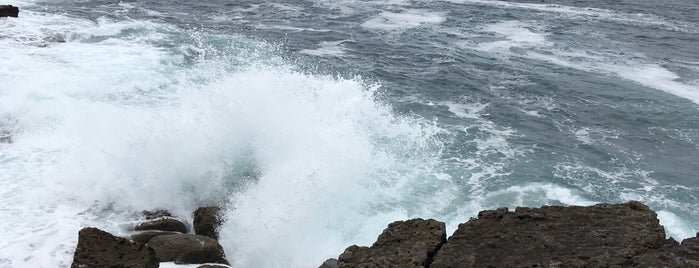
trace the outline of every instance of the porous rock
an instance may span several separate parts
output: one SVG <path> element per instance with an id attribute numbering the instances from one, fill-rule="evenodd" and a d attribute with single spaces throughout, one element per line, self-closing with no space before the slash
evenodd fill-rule
<path id="1" fill-rule="evenodd" d="M 217 241 L 209 237 L 199 235 L 185 234 L 171 234 L 173 235 L 155 236 L 146 244 L 154 249 L 158 258 L 163 262 L 172 261 L 178 264 L 218 263 L 228 264 L 222 247 Z"/>
<path id="2" fill-rule="evenodd" d="M 615 205 L 603 204 L 586 207 L 573 206 L 569 207 L 547 206 L 540 208 L 518 208 L 512 213 L 505 208 L 480 212 L 477 219 L 472 219 L 460 225 L 456 231 L 436 255 L 431 267 L 435 268 L 454 267 L 628 267 L 634 264 L 634 258 L 673 245 L 665 239 L 665 231 L 656 218 L 657 214 L 641 203 L 633 201 L 628 203 Z"/>
<path id="3" fill-rule="evenodd" d="M 210 237 L 214 239 L 218 239 L 218 229 L 222 222 L 221 207 L 211 206 L 209 207 L 201 207 L 197 209 L 194 213 L 193 225 L 195 233 L 196 234 Z"/>
<path id="4" fill-rule="evenodd" d="M 144 231 L 130 236 L 131 240 L 132 240 L 136 242 L 144 243 L 144 244 L 150 241 L 153 237 L 165 235 L 178 234 L 178 232 L 166 231 Z"/>
<path id="5" fill-rule="evenodd" d="M 115 267 L 142 268 L 156 268 L 160 266 L 154 250 L 140 243 L 128 241 L 127 239 L 114 236 L 107 232 L 94 228 L 84 228 L 79 231 L 78 243 L 71 268 Z"/>
<path id="6" fill-rule="evenodd" d="M 161 218 L 170 217 L 174 216 L 167 210 L 159 209 L 151 211 L 149 211 L 145 210 L 140 213 L 145 217 L 146 220 L 151 220 Z"/>
<path id="7" fill-rule="evenodd" d="M 183 233 L 187 233 L 187 228 L 185 224 L 181 221 L 174 218 L 168 218 L 160 218 L 153 220 L 148 221 L 137 224 L 134 228 L 134 230 L 139 231 L 150 230 L 171 231 Z"/>
<path id="8" fill-rule="evenodd" d="M 20 8 L 10 5 L 0 5 L 0 17 L 18 17 L 19 9 Z"/>
<path id="9" fill-rule="evenodd" d="M 338 268 L 338 260 L 333 258 L 330 258 L 323 262 L 319 267 L 320 268 Z"/>
<path id="10" fill-rule="evenodd" d="M 397 221 L 390 224 L 382 233 L 371 247 L 361 247 L 354 245 L 347 248 L 338 258 L 338 267 L 399 267 L 403 268 L 418 267 L 428 267 L 434 255 L 442 246 L 446 241 L 445 223 L 430 219 L 426 220 L 417 218 L 405 221 Z"/>

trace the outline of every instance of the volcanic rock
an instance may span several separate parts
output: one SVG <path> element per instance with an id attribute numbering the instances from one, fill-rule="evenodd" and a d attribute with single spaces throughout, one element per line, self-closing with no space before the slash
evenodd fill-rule
<path id="1" fill-rule="evenodd" d="M 137 231 L 150 230 L 171 231 L 183 233 L 187 233 L 187 227 L 183 222 L 178 220 L 174 218 L 161 218 L 137 224 L 133 229 Z"/>
<path id="2" fill-rule="evenodd" d="M 339 256 L 338 263 L 338 267 L 399 267 L 403 268 L 416 267 L 428 267 L 431 262 L 434 255 L 442 246 L 446 241 L 446 237 L 445 224 L 431 219 L 426 220 L 422 219 L 413 219 L 406 221 L 397 221 L 390 224 L 388 226 L 378 238 L 376 242 L 370 247 L 361 247 L 354 245 L 349 247 Z"/>
<path id="3" fill-rule="evenodd" d="M 71 268 L 115 267 L 144 268 L 156 268 L 160 266 L 154 250 L 140 243 L 135 242 L 131 242 L 126 239 L 114 236 L 104 231 L 94 228 L 84 228 L 79 231 L 78 243 Z"/>
<path id="4" fill-rule="evenodd" d="M 572 207 L 548 206 L 540 208 L 518 208 L 512 213 L 505 208 L 480 212 L 477 218 L 460 225 L 454 234 L 436 255 L 431 267 L 435 268 L 450 267 L 625 267 L 633 265 L 635 257 L 671 246 L 665 238 L 664 230 L 657 220 L 656 213 L 640 202 L 631 202 L 617 205 L 603 204 L 588 207 L 570 206 Z"/>
<path id="5" fill-rule="evenodd" d="M 173 234 L 154 237 L 146 244 L 155 250 L 157 256 L 162 262 L 173 261 L 178 264 L 216 263 L 221 263 L 228 264 L 222 247 L 217 241 L 209 237 L 199 235 L 183 234 Z"/>
<path id="6" fill-rule="evenodd" d="M 158 209 L 158 210 L 151 211 L 147 211 L 145 210 L 141 212 L 143 216 L 144 216 L 146 220 L 151 220 L 155 219 L 168 217 L 172 217 L 172 215 L 169 211 L 165 210 Z"/>
<path id="7" fill-rule="evenodd" d="M 328 259 L 319 266 L 319 268 L 337 268 L 339 267 L 338 260 L 333 258 L 329 258 L 331 259 Z"/>
<path id="8" fill-rule="evenodd" d="M 211 207 L 200 207 L 194 212 L 194 216 L 193 223 L 195 234 L 200 235 L 206 236 L 210 237 L 214 239 L 218 239 L 218 229 L 222 222 L 221 208 L 213 206 Z"/>
<path id="9" fill-rule="evenodd" d="M 167 235 L 178 234 L 178 232 L 166 231 L 145 231 L 130 236 L 131 240 L 135 241 L 136 242 L 144 243 L 144 244 L 148 242 L 154 237 L 158 236 Z"/>
<path id="10" fill-rule="evenodd" d="M 0 17 L 18 17 L 19 9 L 20 8 L 10 5 L 0 5 Z"/>

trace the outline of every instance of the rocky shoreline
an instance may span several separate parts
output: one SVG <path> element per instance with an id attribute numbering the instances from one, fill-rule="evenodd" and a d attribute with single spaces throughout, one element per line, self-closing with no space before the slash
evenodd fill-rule
<path id="1" fill-rule="evenodd" d="M 517 207 L 514 212 L 505 208 L 481 211 L 477 216 L 460 225 L 453 235 L 447 238 L 445 223 L 430 219 L 414 219 L 392 222 L 370 247 L 351 245 L 338 258 L 326 260 L 319 268 L 352 267 L 422 267 L 444 268 L 449 267 L 699 267 L 699 237 L 689 238 L 679 243 L 672 238 L 666 239 L 664 229 L 659 223 L 656 213 L 643 204 L 633 201 L 625 204 L 600 204 L 592 206 L 546 206 L 539 208 Z M 178 264 L 204 264 L 198 268 L 227 267 L 228 262 L 222 248 L 218 243 L 218 228 L 223 220 L 220 207 L 203 207 L 194 212 L 193 230 L 195 234 L 189 234 L 187 224 L 164 211 L 144 212 L 146 220 L 135 225 L 134 230 L 139 232 L 127 238 L 117 237 L 95 228 L 85 228 L 80 231 L 72 267 L 159 267 L 159 262 L 172 261 Z"/>
<path id="2" fill-rule="evenodd" d="M 132 231 L 138 232 L 127 238 L 119 237 L 93 227 L 83 228 L 78 235 L 78 242 L 71 268 L 113 267 L 146 268 L 158 268 L 160 262 L 173 262 L 177 264 L 206 264 L 198 267 L 203 268 L 227 267 L 228 262 L 222 247 L 218 242 L 218 229 L 223 220 L 220 207 L 200 207 L 194 213 L 193 228 L 194 234 L 189 233 L 188 225 L 180 219 L 174 217 L 167 211 L 163 210 L 142 212 L 145 220 L 134 225 Z"/>
<path id="3" fill-rule="evenodd" d="M 505 208 L 481 211 L 477 217 L 461 224 L 451 237 L 446 238 L 445 224 L 431 219 L 415 219 L 390 223 L 371 247 L 350 246 L 338 258 L 325 261 L 319 268 L 350 267 L 429 267 L 433 268 L 484 267 L 699 267 L 699 237 L 685 239 L 681 244 L 671 238 L 666 240 L 664 228 L 659 224 L 656 213 L 643 204 L 633 201 L 625 204 L 600 204 L 588 207 L 572 206 L 547 206 L 539 208 L 517 207 L 514 212 Z"/>

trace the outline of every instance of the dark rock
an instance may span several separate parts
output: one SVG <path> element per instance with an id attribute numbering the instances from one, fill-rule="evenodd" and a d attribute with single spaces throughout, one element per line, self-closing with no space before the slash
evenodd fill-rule
<path id="1" fill-rule="evenodd" d="M 19 9 L 18 7 L 15 7 L 11 5 L 0 5 L 0 17 L 18 17 Z"/>
<path id="2" fill-rule="evenodd" d="M 154 237 L 158 236 L 167 235 L 178 234 L 178 232 L 166 231 L 145 231 L 130 236 L 131 240 L 135 241 L 136 242 L 144 243 L 144 244 L 148 242 Z"/>
<path id="3" fill-rule="evenodd" d="M 436 255 L 431 267 L 435 268 L 450 267 L 625 267 L 633 265 L 635 257 L 667 247 L 672 247 L 665 238 L 665 233 L 654 212 L 638 201 L 617 205 L 603 204 L 587 207 L 573 206 L 569 207 L 553 206 L 538 208 L 517 208 L 513 213 L 503 209 L 480 212 L 479 217 L 460 225 L 454 234 Z"/>
<path id="4" fill-rule="evenodd" d="M 71 267 L 76 268 L 110 267 L 149 268 L 156 268 L 160 266 L 154 250 L 140 243 L 135 242 L 131 242 L 126 239 L 114 236 L 96 228 L 84 228 L 79 231 L 78 244 L 74 254 L 74 258 Z"/>
<path id="5" fill-rule="evenodd" d="M 210 237 L 214 239 L 218 239 L 218 229 L 222 222 L 221 207 L 200 207 L 194 212 L 194 216 L 193 223 L 195 234 L 200 235 L 206 236 Z"/>
<path id="6" fill-rule="evenodd" d="M 187 233 L 187 227 L 183 222 L 173 218 L 161 218 L 137 224 L 133 229 L 137 231 L 149 230 L 172 231 L 183 233 Z"/>
<path id="7" fill-rule="evenodd" d="M 154 249 L 159 259 L 164 262 L 169 261 L 173 261 L 178 264 L 214 263 L 221 263 L 228 264 L 221 246 L 216 240 L 205 236 L 186 234 L 174 234 L 154 237 L 146 244 Z"/>
<path id="8" fill-rule="evenodd" d="M 333 258 L 330 258 L 323 262 L 324 263 L 320 265 L 319 268 L 337 268 L 339 267 L 338 260 Z"/>
<path id="9" fill-rule="evenodd" d="M 161 210 L 147 211 L 143 210 L 145 211 L 142 211 L 142 215 L 144 216 L 146 220 L 151 220 L 159 218 L 170 217 L 172 217 L 172 215 L 169 211 L 165 210 Z"/>
<path id="10" fill-rule="evenodd" d="M 399 267 L 403 268 L 414 267 L 428 267 L 431 262 L 434 255 L 442 246 L 446 241 L 446 237 L 445 224 L 435 220 L 413 219 L 406 221 L 397 221 L 390 224 L 388 226 L 378 238 L 376 242 L 370 247 L 360 247 L 355 245 L 347 248 L 338 260 L 338 267 Z"/>

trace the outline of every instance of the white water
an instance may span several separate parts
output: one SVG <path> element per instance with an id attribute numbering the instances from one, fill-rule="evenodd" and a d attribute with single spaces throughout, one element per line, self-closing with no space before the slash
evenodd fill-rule
<path id="1" fill-rule="evenodd" d="M 481 117 L 488 104 L 453 102 L 441 103 L 457 118 L 474 120 L 483 134 L 472 141 L 480 151 L 474 155 L 454 160 L 471 173 L 464 181 L 476 189 L 470 200 L 461 200 L 451 177 L 440 169 L 442 144 L 435 136 L 443 131 L 427 121 L 394 115 L 390 108 L 373 98 L 378 85 L 367 84 L 360 78 L 340 78 L 304 73 L 274 56 L 274 48 L 238 37 L 224 37 L 185 32 L 172 26 L 145 21 L 92 21 L 24 11 L 21 20 L 2 20 L 0 26 L 11 38 L 0 39 L 0 49 L 14 53 L 0 53 L 0 123 L 13 134 L 14 144 L 0 144 L 0 219 L 0 267 L 69 267 L 80 227 L 95 226 L 122 236 L 128 233 L 125 228 L 142 209 L 165 208 L 186 219 L 197 206 L 228 202 L 228 220 L 222 230 L 221 241 L 234 267 L 309 267 L 339 254 L 348 244 L 370 245 L 388 222 L 414 217 L 431 217 L 448 222 L 448 232 L 477 212 L 506 204 L 512 206 L 552 202 L 581 205 L 594 203 L 575 191 L 550 183 L 528 183 L 486 193 L 482 185 L 505 174 L 502 163 L 490 163 L 478 158 L 502 154 L 506 159 L 522 157 L 523 152 L 507 141 L 517 134 Z M 402 30 L 444 22 L 443 13 L 384 12 L 366 22 L 363 26 L 379 30 Z M 514 23 L 500 23 L 487 28 L 514 42 L 501 48 L 534 47 L 547 43 L 538 28 Z M 673 235 L 688 237 L 690 226 L 670 212 L 658 213 Z M 209 48 L 208 38 L 228 38 L 228 47 Z M 340 54 L 340 48 L 329 46 L 305 53 Z M 183 43 L 180 47 L 164 48 L 157 44 Z M 51 42 L 58 36 L 68 42 Z"/>
<path id="2" fill-rule="evenodd" d="M 439 144 L 432 137 L 440 129 L 408 118 L 395 117 L 387 107 L 373 99 L 374 85 L 366 85 L 360 78 L 346 79 L 306 74 L 273 59 L 262 62 L 251 59 L 231 72 L 221 71 L 228 63 L 225 58 L 187 63 L 187 53 L 210 53 L 205 48 L 185 47 L 172 51 L 153 45 L 177 35 L 188 36 L 168 26 L 142 21 L 113 22 L 102 18 L 97 22 L 25 12 L 22 20 L 1 22 L 16 38 L 0 40 L 2 49 L 12 49 L 14 53 L 2 53 L 0 77 L 8 87 L 0 88 L 0 112 L 4 128 L 10 130 L 14 144 L 0 144 L 0 195 L 2 199 L 0 234 L 0 267 L 69 267 L 79 228 L 93 225 L 124 236 L 127 223 L 137 218 L 136 212 L 144 209 L 165 208 L 186 219 L 196 206 L 225 202 L 230 204 L 229 220 L 222 230 L 222 242 L 236 267 L 301 267 L 338 254 L 350 243 L 369 243 L 389 221 L 407 218 L 412 205 L 403 202 L 414 180 L 428 180 L 439 155 Z M 55 34 L 67 37 L 65 44 L 44 41 Z M 123 36 L 124 29 L 142 33 L 134 36 Z M 53 27 L 52 22 L 69 20 L 63 26 Z"/>

